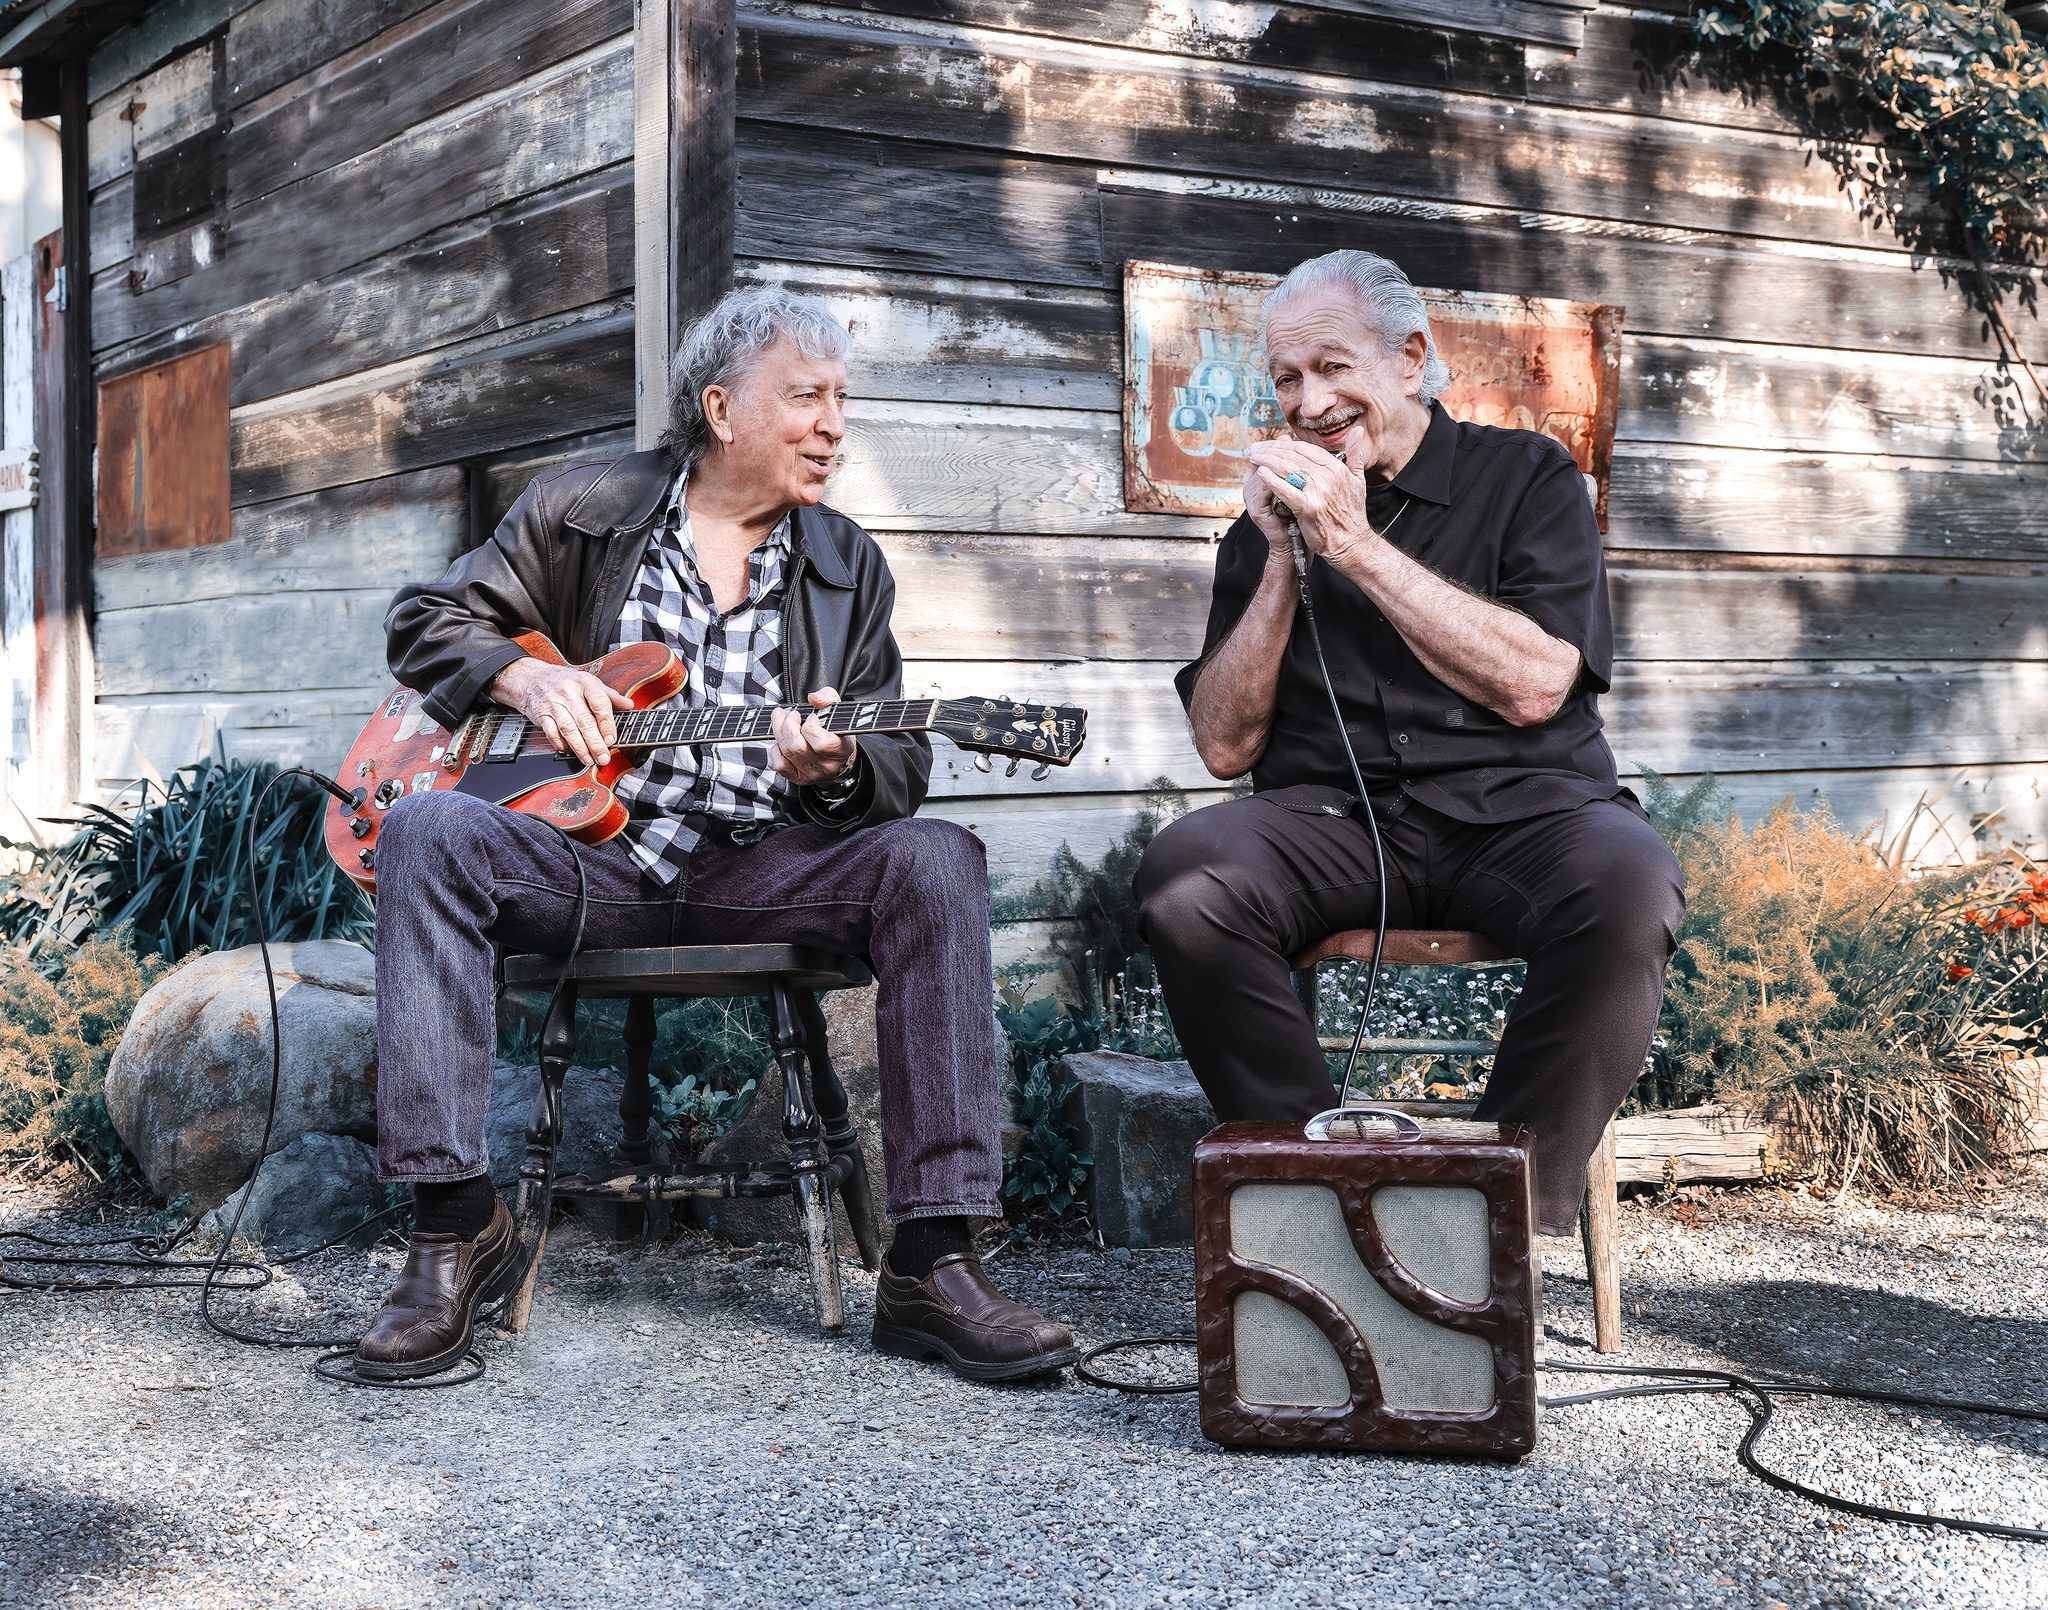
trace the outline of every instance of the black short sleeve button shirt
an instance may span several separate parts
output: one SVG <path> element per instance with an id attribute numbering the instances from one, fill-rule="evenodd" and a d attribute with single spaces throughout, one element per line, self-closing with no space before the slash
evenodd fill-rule
<path id="1" fill-rule="evenodd" d="M 1322 562 L 1312 565 L 1310 585 L 1338 700 L 1370 791 L 1404 795 L 1457 819 L 1478 824 L 1518 820 L 1622 794 L 1596 700 L 1611 685 L 1613 640 L 1602 543 L 1582 474 L 1562 445 L 1539 433 L 1458 423 L 1434 403 L 1417 453 L 1389 485 L 1372 489 L 1367 504 L 1374 525 L 1410 557 L 1465 588 L 1518 611 L 1581 653 L 1583 669 L 1576 689 L 1547 723 L 1519 728 L 1436 680 L 1361 590 Z M 1351 782 L 1305 625 L 1297 618 L 1280 671 L 1273 732 L 1252 774 L 1255 792 L 1314 782 L 1350 790 Z M 1239 518 L 1221 540 L 1203 655 L 1180 671 L 1175 683 L 1185 705 L 1208 658 L 1233 629 L 1259 584 L 1269 545 L 1247 516 Z"/>

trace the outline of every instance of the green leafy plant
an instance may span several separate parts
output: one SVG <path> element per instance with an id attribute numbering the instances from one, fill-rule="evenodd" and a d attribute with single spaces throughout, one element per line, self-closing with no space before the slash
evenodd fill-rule
<path id="1" fill-rule="evenodd" d="M 691 1152 L 725 1132 L 746 1109 L 759 1084 L 753 1072 L 766 1066 L 773 1054 L 765 1007 L 756 998 L 690 998 L 657 1011 L 650 1069 L 657 1118 L 680 1145 Z M 623 1072 L 627 1061 L 623 1032 L 625 1003 L 593 1000 L 579 1009 L 576 1062 Z M 528 1065 L 538 1060 L 540 1016 L 547 997 L 538 993 L 511 1001 L 500 1014 L 496 1054 L 504 1061 Z"/>
<path id="2" fill-rule="evenodd" d="M 36 1174 L 74 1165 L 102 1182 L 123 1180 L 129 1164 L 107 1113 L 104 1090 L 107 1066 L 139 998 L 165 969 L 161 960 L 136 957 L 124 933 L 115 931 L 90 937 L 40 969 L 20 950 L 0 950 L 0 1161 Z"/>
<path id="3" fill-rule="evenodd" d="M 0 940 L 38 956 L 124 925 L 137 952 L 174 960 L 198 949 L 229 949 L 255 940 L 258 925 L 249 898 L 245 858 L 246 834 L 259 798 L 277 773 L 272 764 L 210 758 L 179 769 L 161 790 L 145 782 L 139 801 L 125 811 L 90 803 L 67 822 L 80 830 L 61 846 L 44 848 L 0 841 L 25 859 L 23 870 L 0 877 Z M 320 821 L 327 796 L 307 779 L 290 778 L 273 789 L 256 836 L 257 887 L 272 941 L 339 937 L 369 944 L 374 926 L 366 903 L 325 851 Z"/>
<path id="4" fill-rule="evenodd" d="M 1156 778 L 1147 786 L 1144 803 L 1130 828 L 1092 865 L 1081 860 L 1065 842 L 1056 853 L 1048 877 L 1032 891 L 1035 909 L 1065 919 L 1053 937 L 1053 948 L 1070 969 L 1082 993 L 1091 999 L 1100 998 L 1106 980 L 1122 977 L 1144 986 L 1153 982 L 1153 965 L 1139 929 L 1139 911 L 1132 887 L 1143 853 L 1160 829 L 1186 811 L 1186 795 L 1166 777 Z"/>
<path id="5" fill-rule="evenodd" d="M 702 1147 L 726 1132 L 745 1110 L 757 1088 L 757 1080 L 750 1078 L 736 1089 L 701 1082 L 696 1074 L 689 1074 L 663 1087 L 655 1097 L 655 1116 L 687 1156 L 693 1155 Z"/>
<path id="6" fill-rule="evenodd" d="M 1700 8 L 1694 27 L 1703 38 L 1735 41 L 1752 51 L 1783 50 L 1801 83 L 1858 102 L 1923 165 L 1927 191 L 1955 233 L 1954 248 L 1972 262 L 1981 306 L 1997 332 L 2005 358 L 2023 369 L 2042 401 L 2048 401 L 2048 384 L 2022 353 L 2001 305 L 2005 293 L 2032 297 L 2031 281 L 1994 275 L 1991 263 L 2039 263 L 2048 237 L 2048 53 L 2024 35 L 1999 0 L 1717 0 Z"/>
<path id="7" fill-rule="evenodd" d="M 1021 1139 L 1005 1159 L 1004 1198 L 1011 1203 L 1022 1225 L 1034 1219 L 1061 1220 L 1073 1207 L 1093 1165 L 1093 1155 L 1081 1149 L 1079 1125 L 1071 1114 L 1080 1084 L 1059 1072 L 1062 1057 L 1101 1048 L 1099 1024 L 1085 1008 L 1047 996 L 1027 1000 L 1016 981 L 1008 981 L 998 990 L 997 1016 L 1010 1044 L 1012 1081 L 1009 1096 Z"/>

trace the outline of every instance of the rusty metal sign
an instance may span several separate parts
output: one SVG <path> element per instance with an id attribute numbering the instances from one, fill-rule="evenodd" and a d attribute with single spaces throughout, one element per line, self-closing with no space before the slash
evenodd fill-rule
<path id="1" fill-rule="evenodd" d="M 1279 278 L 1131 260 L 1125 267 L 1124 478 L 1128 511 L 1228 517 L 1241 511 L 1245 452 L 1251 443 L 1283 433 L 1284 423 L 1258 340 L 1258 305 Z M 1601 529 L 1606 531 L 1608 479 L 1616 418 L 1622 309 L 1618 306 L 1495 294 L 1420 289 L 1439 351 L 1454 375 L 1441 403 L 1458 420 L 1541 431 L 1564 444 L 1585 476 Z"/>

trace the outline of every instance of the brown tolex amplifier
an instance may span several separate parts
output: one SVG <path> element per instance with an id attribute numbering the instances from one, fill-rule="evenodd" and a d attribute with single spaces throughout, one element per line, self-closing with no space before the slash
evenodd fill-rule
<path id="1" fill-rule="evenodd" d="M 1207 1438 L 1228 1445 L 1524 1456 L 1534 1445 L 1538 1415 L 1536 1357 L 1541 1277 L 1530 1247 L 1533 1218 L 1528 1133 L 1518 1126 L 1459 1120 L 1418 1120 L 1388 1109 L 1347 1108 L 1300 1123 L 1231 1122 L 1214 1129 L 1197 1147 L 1195 1162 L 1197 1314 L 1201 1427 Z"/>

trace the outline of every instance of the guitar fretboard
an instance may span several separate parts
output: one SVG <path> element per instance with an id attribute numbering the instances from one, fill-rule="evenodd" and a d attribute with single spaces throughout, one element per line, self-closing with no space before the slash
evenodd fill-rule
<path id="1" fill-rule="evenodd" d="M 772 736 L 772 717 L 778 707 L 804 717 L 819 713 L 809 706 L 715 705 L 621 712 L 616 718 L 618 747 L 630 748 L 768 741 Z M 844 701 L 821 713 L 824 727 L 835 733 L 899 732 L 931 729 L 937 715 L 938 700 Z"/>

